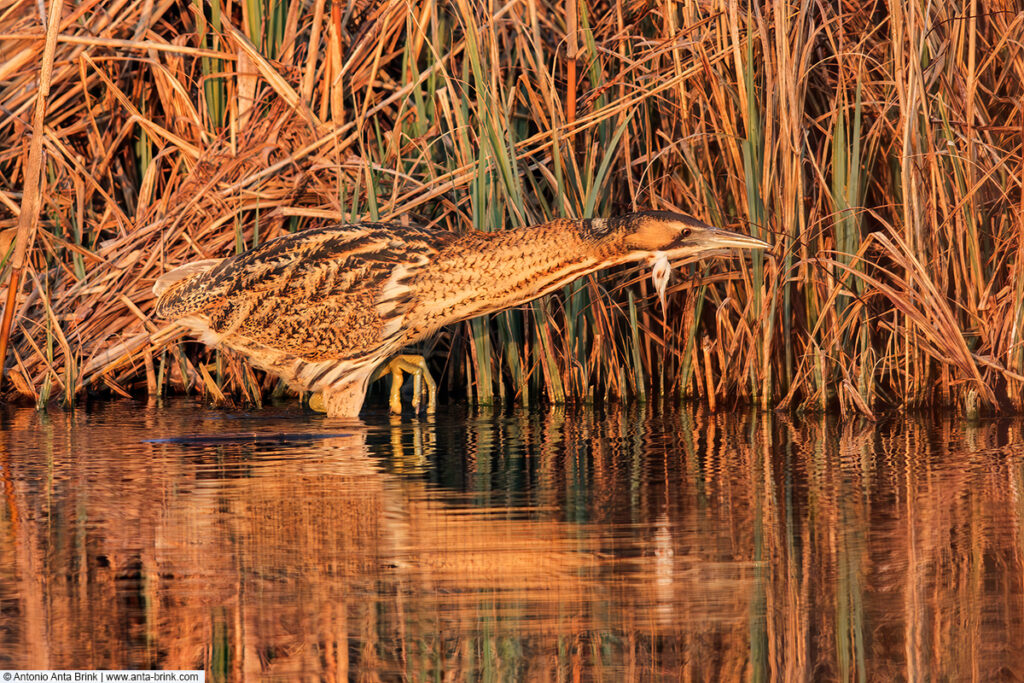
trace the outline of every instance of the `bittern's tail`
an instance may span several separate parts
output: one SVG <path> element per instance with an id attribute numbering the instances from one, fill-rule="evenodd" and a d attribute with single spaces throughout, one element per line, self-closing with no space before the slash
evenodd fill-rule
<path id="1" fill-rule="evenodd" d="M 186 315 L 196 309 L 199 302 L 193 301 L 193 297 L 188 296 L 184 287 L 192 277 L 206 273 L 220 263 L 224 259 L 208 259 L 188 263 L 158 277 L 154 283 L 153 292 L 158 298 L 155 310 L 155 315 L 160 318 L 171 319 Z"/>

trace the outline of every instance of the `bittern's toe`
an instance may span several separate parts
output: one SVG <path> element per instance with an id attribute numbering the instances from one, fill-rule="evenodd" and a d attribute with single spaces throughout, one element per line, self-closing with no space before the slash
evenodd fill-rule
<path id="1" fill-rule="evenodd" d="M 327 412 L 326 406 L 322 392 L 316 392 L 311 395 L 308 402 L 308 405 L 311 410 L 322 413 Z"/>

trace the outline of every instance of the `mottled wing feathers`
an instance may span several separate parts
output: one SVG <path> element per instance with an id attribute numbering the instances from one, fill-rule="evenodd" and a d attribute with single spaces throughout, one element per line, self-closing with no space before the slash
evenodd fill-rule
<path id="1" fill-rule="evenodd" d="M 407 277 L 456 237 L 450 232 L 378 223 L 312 229 L 272 240 L 255 249 L 225 260 L 206 271 L 169 286 L 157 305 L 157 316 L 171 318 L 200 314 L 208 317 L 212 327 L 220 333 L 237 333 L 255 341 L 285 349 L 307 359 L 351 357 L 369 353 L 400 330 L 402 315 L 408 306 Z M 162 276 L 168 278 L 178 271 Z"/>
<path id="2" fill-rule="evenodd" d="M 190 278 L 200 275 L 209 271 L 219 264 L 224 259 L 207 259 L 199 261 L 188 263 L 158 277 L 155 282 L 153 288 L 154 293 L 158 298 L 155 314 L 160 318 L 170 319 L 184 315 L 194 310 L 197 304 L 192 299 L 202 293 L 191 286 Z"/>

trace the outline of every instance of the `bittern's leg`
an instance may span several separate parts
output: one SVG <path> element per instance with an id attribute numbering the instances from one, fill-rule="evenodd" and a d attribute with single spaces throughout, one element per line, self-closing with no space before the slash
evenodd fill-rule
<path id="1" fill-rule="evenodd" d="M 401 387 L 403 383 L 403 374 L 408 373 L 413 375 L 413 391 L 412 406 L 415 412 L 419 412 L 421 401 L 421 396 L 425 394 L 427 399 L 426 410 L 428 414 L 434 414 L 436 407 L 436 384 L 431 375 L 423 357 L 416 355 L 400 355 L 379 368 L 372 378 L 377 379 L 390 372 L 392 381 L 389 404 L 391 412 L 398 414 L 402 412 L 401 399 Z"/>

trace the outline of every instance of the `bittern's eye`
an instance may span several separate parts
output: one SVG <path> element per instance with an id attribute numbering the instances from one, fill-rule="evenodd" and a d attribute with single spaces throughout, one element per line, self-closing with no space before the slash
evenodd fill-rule
<path id="1" fill-rule="evenodd" d="M 688 228 L 684 228 L 681 232 L 681 238 L 686 238 L 690 236 L 692 232 L 692 229 Z"/>

